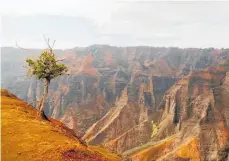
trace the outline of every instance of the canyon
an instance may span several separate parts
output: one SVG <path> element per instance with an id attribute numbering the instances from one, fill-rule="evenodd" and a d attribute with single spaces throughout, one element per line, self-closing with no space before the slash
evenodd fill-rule
<path id="1" fill-rule="evenodd" d="M 129 47 L 117 47 L 105 45 L 93 45 L 85 48 L 78 47 L 66 50 L 54 50 L 58 58 L 68 65 L 69 69 L 67 74 L 52 80 L 49 89 L 49 96 L 45 108 L 46 115 L 62 122 L 71 129 L 89 145 L 102 145 L 112 151 L 134 161 L 173 160 L 211 161 L 216 160 L 223 161 L 229 159 L 229 49 L 219 49 L 209 48 L 205 49 L 191 48 L 184 49 L 173 47 L 149 47 L 145 46 Z M 36 107 L 43 91 L 42 82 L 35 79 L 26 77 L 26 68 L 22 68 L 25 58 L 37 56 L 41 50 L 35 49 L 24 50 L 13 48 L 2 48 L 2 87 L 7 89 L 25 101 Z"/>

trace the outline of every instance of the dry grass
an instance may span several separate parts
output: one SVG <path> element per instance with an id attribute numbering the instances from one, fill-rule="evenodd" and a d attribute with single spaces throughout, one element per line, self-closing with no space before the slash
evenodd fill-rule
<path id="1" fill-rule="evenodd" d="M 145 149 L 141 151 L 139 151 L 131 155 L 130 157 L 134 159 L 135 160 L 142 161 L 146 161 L 155 160 L 157 159 L 168 152 L 172 146 L 175 141 L 176 141 L 176 137 L 172 137 L 168 139 L 166 139 L 164 140 L 159 142 L 159 143 Z"/>
<path id="2" fill-rule="evenodd" d="M 177 156 L 178 158 L 187 159 L 191 161 L 200 161 L 199 146 L 199 140 L 196 138 L 194 138 L 192 139 L 188 142 L 180 147 L 177 153 Z"/>
<path id="3" fill-rule="evenodd" d="M 64 160 L 74 160 L 103 161 L 108 160 L 117 161 L 121 159 L 114 154 L 102 148 L 88 147 L 80 143 L 80 142 L 67 128 L 63 128 L 63 124 L 53 120 L 51 121 L 41 120 L 37 115 L 35 109 L 24 102 L 16 98 L 5 90 L 1 90 L 1 94 L 2 128 L 2 160 L 13 161 L 25 161 L 29 160 L 36 161 L 46 161 L 51 160 L 55 161 Z M 65 158 L 66 156 L 71 158 Z"/>

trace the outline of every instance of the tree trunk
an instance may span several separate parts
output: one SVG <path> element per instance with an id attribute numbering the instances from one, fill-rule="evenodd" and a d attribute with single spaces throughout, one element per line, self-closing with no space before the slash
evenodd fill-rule
<path id="1" fill-rule="evenodd" d="M 39 108 L 38 106 L 39 112 L 41 117 L 47 119 L 47 118 L 44 113 L 44 109 L 45 103 L 48 97 L 48 89 L 50 82 L 50 80 L 46 79 L 44 81 L 44 92 L 41 100 L 39 104 Z"/>

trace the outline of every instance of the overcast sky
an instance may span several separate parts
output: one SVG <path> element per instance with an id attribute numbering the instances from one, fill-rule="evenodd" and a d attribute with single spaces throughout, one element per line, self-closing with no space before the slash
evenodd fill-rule
<path id="1" fill-rule="evenodd" d="M 87 46 L 93 44 L 106 44 L 118 46 L 148 45 L 153 46 L 166 46 L 189 47 L 206 47 L 229 48 L 229 2 L 154 2 L 150 1 L 122 0 L 54 0 L 0 0 L 0 11 L 2 12 L 1 21 L 1 40 L 2 46 L 15 46 L 15 40 L 20 46 L 32 48 L 41 48 L 45 47 L 42 35 L 49 37 L 56 40 L 56 48 L 71 48 L 77 46 Z"/>

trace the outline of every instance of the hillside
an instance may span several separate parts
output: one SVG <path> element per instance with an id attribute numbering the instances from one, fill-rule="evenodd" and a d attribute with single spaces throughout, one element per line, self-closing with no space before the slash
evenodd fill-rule
<path id="1" fill-rule="evenodd" d="M 27 161 L 31 160 L 36 161 L 62 161 L 66 160 L 79 161 L 117 161 L 121 160 L 118 156 L 110 152 L 104 148 L 97 146 L 87 146 L 75 136 L 73 132 L 62 124 L 62 123 L 56 120 L 50 119 L 48 121 L 42 120 L 38 117 L 36 112 L 34 108 L 18 98 L 3 88 L 1 91 L 1 97 L 2 139 L 2 160 L 7 161 Z"/>

